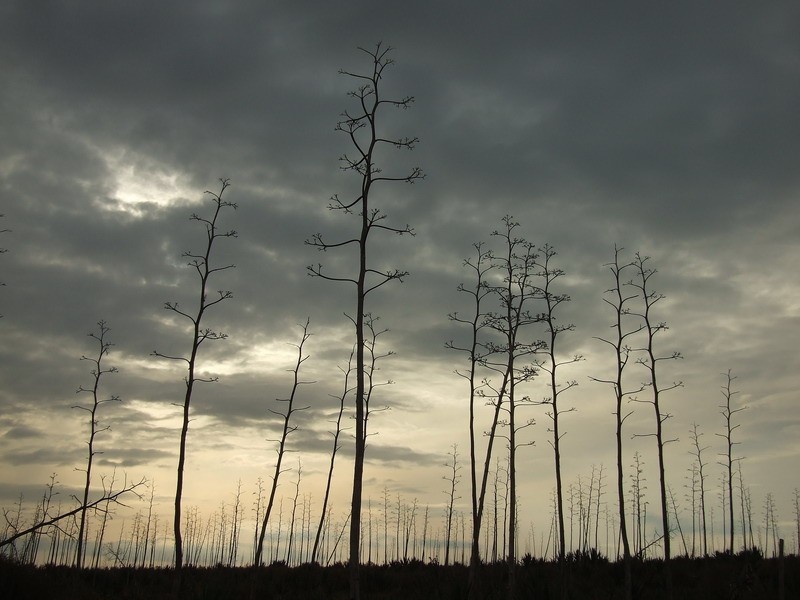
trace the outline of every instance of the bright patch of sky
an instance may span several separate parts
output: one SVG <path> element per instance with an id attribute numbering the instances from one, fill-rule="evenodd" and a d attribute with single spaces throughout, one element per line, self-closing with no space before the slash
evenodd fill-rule
<path id="1" fill-rule="evenodd" d="M 203 190 L 194 189 L 186 181 L 186 177 L 181 173 L 165 169 L 148 161 L 133 159 L 124 149 L 104 153 L 103 155 L 114 180 L 114 188 L 113 195 L 101 205 L 106 209 L 120 211 L 135 217 L 142 217 L 154 207 L 161 208 L 168 208 L 173 206 L 191 204 L 201 197 Z"/>

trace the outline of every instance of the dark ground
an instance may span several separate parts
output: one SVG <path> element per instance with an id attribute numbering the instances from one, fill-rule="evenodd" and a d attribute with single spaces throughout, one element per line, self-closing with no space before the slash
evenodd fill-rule
<path id="1" fill-rule="evenodd" d="M 141 569 L 121 568 L 78 571 L 70 567 L 56 566 L 36 567 L 0 560 L 0 597 L 17 600 L 141 600 L 173 600 L 179 597 L 175 592 L 175 572 L 170 569 Z M 183 568 L 181 598 L 188 600 L 258 599 L 283 600 L 348 599 L 348 572 L 344 564 L 325 567 L 308 565 L 292 568 L 276 564 L 257 569 L 251 567 Z M 673 558 L 672 567 L 675 600 L 778 600 L 779 562 L 750 553 L 734 556 L 720 554 L 704 559 Z M 362 595 L 365 600 L 453 600 L 466 598 L 468 569 L 462 565 L 444 566 L 411 561 L 387 566 L 362 565 Z M 586 557 L 568 562 L 567 599 L 622 599 L 623 571 L 621 563 L 610 563 L 601 557 Z M 559 574 L 558 564 L 525 559 L 516 572 L 518 598 L 542 600 L 558 598 Z M 634 563 L 634 599 L 645 600 L 666 598 L 662 561 L 647 561 Z M 480 595 L 487 600 L 505 598 L 507 569 L 504 565 L 484 565 L 481 572 Z M 791 556 L 784 559 L 785 599 L 800 599 L 800 557 Z"/>

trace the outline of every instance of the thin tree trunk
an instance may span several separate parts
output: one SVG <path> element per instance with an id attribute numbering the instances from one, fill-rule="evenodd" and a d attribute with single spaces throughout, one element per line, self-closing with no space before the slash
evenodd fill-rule
<path id="1" fill-rule="evenodd" d="M 86 523 L 86 508 L 88 504 L 94 455 L 97 453 L 94 448 L 95 437 L 98 433 L 109 430 L 108 426 L 98 429 L 97 412 L 100 405 L 107 402 L 120 401 L 116 395 L 104 400 L 99 398 L 99 388 L 102 376 L 107 373 L 117 373 L 117 367 L 103 369 L 102 364 L 103 359 L 109 351 L 112 344 L 106 341 L 106 336 L 109 330 L 104 320 L 97 322 L 99 332 L 87 334 L 99 343 L 99 350 L 96 358 L 81 357 L 81 359 L 91 361 L 94 366 L 91 372 L 93 379 L 93 384 L 91 389 L 79 387 L 76 393 L 89 393 L 92 397 L 92 405 L 88 407 L 77 405 L 72 407 L 89 412 L 89 437 L 87 442 L 88 450 L 87 462 L 85 472 L 85 480 L 80 512 L 79 527 L 74 565 L 78 569 L 83 568 L 85 557 L 85 542 L 88 535 Z"/>
<path id="2" fill-rule="evenodd" d="M 606 265 L 610 270 L 614 279 L 614 287 L 607 291 L 612 294 L 612 299 L 603 299 L 615 312 L 615 321 L 612 326 L 616 331 L 616 336 L 611 340 L 596 338 L 614 348 L 616 371 L 614 379 L 605 379 L 591 378 L 596 381 L 612 385 L 615 396 L 615 409 L 617 473 L 617 488 L 620 535 L 623 553 L 625 592 L 625 600 L 631 600 L 632 595 L 631 551 L 626 521 L 624 483 L 623 424 L 629 413 L 623 414 L 623 400 L 630 392 L 626 392 L 623 386 L 623 372 L 629 359 L 629 352 L 626 342 L 627 338 L 641 331 L 642 327 L 627 330 L 623 328 L 623 316 L 629 314 L 625 304 L 637 296 L 635 295 L 625 295 L 622 290 L 622 271 L 631 266 L 631 263 L 620 265 L 620 257 L 621 249 L 615 246 L 613 262 Z"/>
<path id="3" fill-rule="evenodd" d="M 298 389 L 302 385 L 314 383 L 300 380 L 300 370 L 303 363 L 307 360 L 308 356 L 303 354 L 304 344 L 311 335 L 308 331 L 310 321 L 308 318 L 305 325 L 301 326 L 302 330 L 301 341 L 297 346 L 298 352 L 293 372 L 293 384 L 289 399 L 279 400 L 286 403 L 286 412 L 282 414 L 270 409 L 270 412 L 283 418 L 282 434 L 278 444 L 276 465 L 269 497 L 262 524 L 254 559 L 255 566 L 261 565 L 265 533 L 270 518 L 281 473 L 282 460 L 286 450 L 287 437 L 296 430 L 298 426 L 290 425 L 292 415 L 296 412 L 304 410 L 309 407 L 295 408 L 294 404 Z"/>
<path id="4" fill-rule="evenodd" d="M 195 381 L 211 382 L 217 379 L 198 379 L 195 374 L 199 347 L 204 341 L 225 339 L 227 335 L 207 329 L 201 329 L 201 322 L 206 310 L 214 305 L 233 297 L 229 291 L 219 291 L 219 298 L 212 300 L 207 299 L 208 282 L 211 274 L 231 268 L 235 265 L 211 268 L 210 259 L 214 243 L 218 237 L 236 237 L 236 231 L 218 232 L 216 223 L 221 209 L 227 207 L 236 208 L 235 204 L 222 200 L 222 196 L 229 185 L 229 180 L 222 178 L 220 192 L 215 194 L 208 192 L 216 206 L 211 220 L 192 215 L 191 219 L 202 223 L 206 226 L 207 242 L 204 254 L 183 253 L 190 260 L 189 265 L 195 268 L 200 278 L 199 306 L 195 315 L 191 315 L 178 308 L 177 302 L 166 302 L 165 308 L 191 321 L 193 333 L 191 350 L 189 358 L 181 356 L 170 356 L 154 351 L 153 356 L 187 363 L 188 373 L 185 379 L 186 389 L 183 405 L 174 509 L 173 530 L 175 542 L 175 568 L 177 572 L 183 567 L 183 541 L 181 529 L 181 508 L 186 457 L 186 442 L 190 418 L 190 405 Z M 180 591 L 180 576 L 176 580 L 176 587 Z"/>
<path id="5" fill-rule="evenodd" d="M 318 553 L 319 545 L 329 499 L 330 491 L 334 469 L 336 455 L 339 448 L 339 438 L 341 431 L 341 421 L 344 411 L 346 397 L 349 392 L 349 377 L 352 370 L 352 361 L 355 351 L 355 347 L 351 352 L 344 378 L 344 388 L 339 398 L 340 402 L 339 410 L 336 421 L 336 426 L 333 436 L 333 443 L 324 496 L 321 511 L 320 519 L 317 530 L 311 557 L 311 563 L 316 562 Z"/>
<path id="6" fill-rule="evenodd" d="M 662 518 L 664 558 L 664 571 L 668 597 L 672 598 L 673 593 L 670 562 L 671 554 L 671 532 L 669 522 L 665 468 L 664 445 L 669 442 L 664 439 L 663 424 L 671 415 L 663 411 L 660 404 L 662 392 L 681 386 L 679 382 L 665 388 L 660 387 L 657 375 L 657 366 L 660 361 L 681 358 L 680 353 L 675 352 L 667 356 L 656 356 L 654 345 L 655 336 L 668 328 L 665 323 L 654 324 L 651 317 L 651 309 L 659 301 L 665 297 L 661 294 L 650 291 L 648 287 L 649 280 L 657 271 L 646 266 L 647 258 L 637 253 L 634 263 L 639 275 L 639 281 L 633 284 L 641 293 L 644 309 L 641 315 L 647 337 L 647 344 L 645 348 L 646 358 L 639 361 L 649 370 L 649 386 L 652 392 L 652 404 L 654 411 L 656 426 L 655 436 L 657 445 L 660 499 Z"/>

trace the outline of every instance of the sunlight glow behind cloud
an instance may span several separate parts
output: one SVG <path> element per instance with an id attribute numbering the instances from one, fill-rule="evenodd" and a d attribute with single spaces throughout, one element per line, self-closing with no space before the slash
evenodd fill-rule
<path id="1" fill-rule="evenodd" d="M 180 172 L 168 170 L 152 161 L 139 158 L 134 159 L 123 149 L 102 153 L 114 180 L 114 192 L 111 198 L 114 204 L 104 203 L 106 210 L 117 210 L 138 218 L 144 217 L 154 207 L 158 209 L 168 208 L 173 206 L 197 203 L 202 194 L 202 190 L 193 189 L 186 181 L 186 177 Z"/>

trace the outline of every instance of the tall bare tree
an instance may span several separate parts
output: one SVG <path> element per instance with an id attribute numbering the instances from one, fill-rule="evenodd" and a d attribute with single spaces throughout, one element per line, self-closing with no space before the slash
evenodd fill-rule
<path id="1" fill-rule="evenodd" d="M 152 355 L 161 358 L 186 363 L 187 374 L 184 380 L 186 387 L 183 404 L 183 413 L 179 449 L 173 526 L 175 542 L 175 569 L 180 570 L 183 565 L 183 547 L 181 531 L 181 508 L 186 457 L 186 442 L 190 418 L 190 406 L 195 383 L 217 381 L 217 377 L 199 377 L 197 366 L 199 350 L 203 342 L 227 339 L 227 334 L 215 331 L 203 326 L 203 318 L 208 309 L 232 297 L 232 292 L 220 290 L 216 298 L 209 299 L 210 280 L 211 275 L 234 267 L 233 263 L 218 267 L 212 265 L 212 254 L 216 240 L 222 238 L 237 237 L 236 230 L 220 230 L 217 223 L 221 212 L 226 208 L 236 209 L 237 205 L 222 198 L 230 183 L 228 179 L 221 179 L 220 192 L 207 191 L 213 205 L 211 217 L 202 217 L 194 213 L 190 218 L 204 226 L 206 237 L 205 249 L 200 253 L 184 252 L 183 256 L 189 259 L 188 265 L 196 271 L 200 284 L 198 307 L 196 311 L 188 312 L 182 309 L 177 302 L 165 302 L 165 309 L 189 321 L 192 329 L 191 347 L 188 355 L 168 355 L 154 350 Z"/>
<path id="2" fill-rule="evenodd" d="M 488 470 L 484 470 L 484 474 L 480 490 L 477 481 L 477 466 L 475 422 L 475 404 L 478 399 L 484 399 L 480 392 L 485 383 L 480 381 L 479 370 L 484 354 L 481 337 L 481 330 L 487 326 L 485 304 L 486 297 L 492 293 L 486 281 L 487 275 L 492 269 L 491 253 L 484 249 L 484 243 L 474 243 L 475 257 L 464 260 L 464 264 L 475 274 L 474 287 L 460 284 L 457 290 L 469 295 L 472 308 L 468 317 L 463 317 L 456 312 L 450 314 L 449 318 L 454 322 L 469 326 L 470 336 L 465 346 L 458 346 L 451 340 L 445 347 L 466 353 L 469 367 L 464 371 L 456 370 L 456 374 L 467 380 L 469 387 L 470 478 L 471 482 L 472 532 L 469 581 L 470 597 L 475 597 L 475 579 L 480 561 L 480 553 L 479 542 Z M 495 408 L 495 415 L 492 423 L 486 465 L 490 460 L 495 428 L 499 419 L 499 403 Z"/>
<path id="3" fill-rule="evenodd" d="M 288 566 L 292 566 L 292 548 L 295 535 L 294 536 L 296 514 L 302 473 L 302 464 L 300 459 L 298 456 L 297 478 L 295 484 L 295 494 L 293 500 L 292 509 L 290 519 L 290 527 L 287 539 L 287 548 L 285 561 Z M 299 554 L 300 554 L 297 564 L 299 564 L 302 560 L 302 549 Z"/>
<path id="4" fill-rule="evenodd" d="M 502 281 L 490 287 L 501 305 L 497 312 L 487 314 L 487 325 L 499 334 L 500 342 L 487 341 L 485 346 L 488 351 L 483 364 L 501 373 L 505 384 L 498 395 L 498 405 L 502 404 L 501 394 L 505 391 L 505 404 L 508 450 L 508 511 L 507 532 L 508 594 L 510 598 L 515 594 L 517 507 L 516 478 L 516 454 L 519 447 L 532 444 L 532 442 L 519 442 L 517 436 L 520 431 L 534 424 L 533 418 L 517 423 L 517 410 L 521 405 L 531 405 L 530 397 L 518 395 L 518 386 L 530 380 L 537 374 L 533 356 L 545 347 L 546 343 L 540 340 L 529 341 L 525 338 L 524 331 L 526 327 L 538 323 L 541 318 L 530 309 L 531 303 L 540 297 L 540 290 L 533 283 L 538 255 L 533 244 L 515 234 L 520 224 L 507 215 L 503 219 L 504 228 L 491 234 L 501 239 L 502 250 L 491 256 L 496 268 L 502 275 Z"/>
<path id="5" fill-rule="evenodd" d="M 371 233 L 377 229 L 399 235 L 414 234 L 410 226 L 396 227 L 385 224 L 386 215 L 373 206 L 371 194 L 375 184 L 390 182 L 413 183 L 425 176 L 418 166 L 400 175 L 385 175 L 377 157 L 381 148 L 413 149 L 418 141 L 416 137 L 385 137 L 378 126 L 383 107 L 407 108 L 415 101 L 411 95 L 397 99 L 383 98 L 381 86 L 385 69 L 395 62 L 390 57 L 391 47 L 378 43 L 373 50 L 358 48 L 369 57 L 370 69 L 364 73 L 345 71 L 339 72 L 356 80 L 358 85 L 349 95 L 355 100 L 355 111 L 346 110 L 335 128 L 349 137 L 354 153 L 341 156 L 341 169 L 355 173 L 360 180 L 360 190 L 355 199 L 343 200 L 334 194 L 328 209 L 354 215 L 360 220 L 360 232 L 356 237 L 331 243 L 319 232 L 306 242 L 322 251 L 353 245 L 358 248 L 358 268 L 354 276 L 331 276 L 324 272 L 321 264 L 309 266 L 309 274 L 331 281 L 345 282 L 356 286 L 355 314 L 349 317 L 355 328 L 356 340 L 356 421 L 354 469 L 350 524 L 350 595 L 353 600 L 360 599 L 360 534 L 364 460 L 366 440 L 365 423 L 365 356 L 365 300 L 370 293 L 392 281 L 401 281 L 409 272 L 396 269 L 381 270 L 370 265 L 368 261 L 368 244 Z"/>
<path id="6" fill-rule="evenodd" d="M 549 395 L 541 403 L 551 406 L 547 413 L 551 420 L 553 437 L 551 443 L 554 453 L 556 488 L 557 514 L 559 541 L 558 559 L 563 562 L 565 554 L 565 528 L 563 510 L 563 487 L 562 483 L 560 442 L 564 434 L 561 430 L 559 418 L 562 413 L 574 411 L 574 407 L 564 409 L 559 406 L 558 401 L 561 394 L 578 385 L 574 379 L 560 384 L 557 375 L 558 368 L 582 360 L 582 356 L 575 355 L 568 359 L 559 361 L 557 357 L 557 344 L 560 334 L 575 330 L 574 324 L 559 324 L 556 314 L 557 308 L 571 299 L 569 295 L 553 292 L 554 283 L 565 274 L 562 269 L 552 266 L 551 261 L 556 255 L 555 250 L 548 244 L 539 249 L 539 258 L 535 261 L 539 276 L 543 281 L 541 288 L 541 295 L 545 303 L 545 309 L 539 317 L 546 327 L 547 337 L 546 359 L 536 361 L 539 368 L 549 375 Z"/>
<path id="7" fill-rule="evenodd" d="M 623 400 L 642 390 L 642 386 L 636 389 L 624 387 L 623 375 L 630 359 L 631 351 L 628 340 L 644 329 L 644 325 L 632 326 L 628 324 L 631 313 L 628 304 L 637 297 L 636 293 L 630 294 L 624 290 L 624 272 L 634 266 L 631 262 L 621 262 L 622 249 L 615 245 L 613 261 L 605 265 L 612 274 L 613 286 L 604 292 L 611 298 L 604 297 L 603 301 L 614 311 L 614 320 L 611 327 L 616 333 L 612 336 L 595 338 L 612 348 L 614 355 L 614 377 L 610 379 L 590 377 L 595 381 L 613 386 L 615 401 L 617 474 L 617 492 L 619 516 L 620 536 L 622 541 L 626 600 L 630 600 L 632 596 L 631 550 L 626 521 L 625 507 L 624 476 L 623 431 L 624 422 L 632 413 L 623 407 Z"/>
<path id="8" fill-rule="evenodd" d="M 285 471 L 282 467 L 288 436 L 297 430 L 297 426 L 291 423 L 292 416 L 297 412 L 308 409 L 308 406 L 297 408 L 295 402 L 299 388 L 303 385 L 315 383 L 311 381 L 303 381 L 300 377 L 300 371 L 304 362 L 308 359 L 308 355 L 304 353 L 304 345 L 311 335 L 308 331 L 309 323 L 308 318 L 306 323 L 300 326 L 302 331 L 300 343 L 296 345 L 297 351 L 297 356 L 294 366 L 290 371 L 293 375 L 293 381 L 291 391 L 288 398 L 281 398 L 276 400 L 285 405 L 285 412 L 268 409 L 271 413 L 283 420 L 280 439 L 273 440 L 279 444 L 276 450 L 277 455 L 274 473 L 272 477 L 272 485 L 262 521 L 257 547 L 254 556 L 254 563 L 257 567 L 262 564 L 263 548 L 265 535 L 273 507 L 280 476 Z M 298 487 L 299 485 L 300 469 L 298 465 Z"/>
<path id="9" fill-rule="evenodd" d="M 742 461 L 738 461 L 737 465 L 738 479 L 738 487 L 740 494 L 741 521 L 742 525 L 743 549 L 746 550 L 753 547 L 752 534 L 752 530 L 750 527 L 750 539 L 748 539 L 748 522 L 746 510 L 746 505 L 749 504 L 749 491 L 744 484 L 743 480 Z"/>
<path id="10" fill-rule="evenodd" d="M 644 473 L 644 461 L 637 450 L 633 456 L 633 462 L 631 465 L 633 471 L 630 476 L 631 482 L 631 505 L 634 516 L 633 522 L 634 528 L 634 553 L 638 558 L 644 559 L 646 550 L 649 545 L 645 546 L 646 538 L 646 510 L 649 503 L 646 499 L 646 479 Z"/>
<path id="11" fill-rule="evenodd" d="M 702 535 L 703 554 L 705 557 L 708 553 L 708 544 L 706 514 L 705 495 L 705 477 L 704 468 L 707 464 L 703 462 L 702 456 L 702 452 L 709 447 L 701 447 L 700 442 L 700 437 L 702 433 L 698 431 L 698 423 L 693 423 L 690 432 L 693 448 L 691 452 L 695 458 L 697 469 L 699 488 L 699 500 L 700 512 L 699 519 Z"/>
<path id="12" fill-rule="evenodd" d="M 241 525 L 244 518 L 244 512 L 241 504 L 242 484 L 240 478 L 237 483 L 237 489 L 234 497 L 233 510 L 233 514 L 231 520 L 231 531 L 228 544 L 227 563 L 228 567 L 237 566 L 239 542 L 241 534 Z"/>
<path id="13" fill-rule="evenodd" d="M 716 435 L 725 440 L 726 452 L 720 455 L 724 458 L 725 463 L 720 463 L 726 468 L 727 474 L 728 513 L 729 523 L 729 550 L 732 555 L 735 551 L 734 540 L 734 513 L 733 490 L 733 468 L 735 463 L 742 459 L 733 457 L 733 447 L 740 442 L 733 442 L 733 433 L 741 424 L 733 424 L 733 416 L 746 409 L 745 405 L 734 409 L 732 403 L 733 397 L 740 392 L 732 390 L 732 383 L 736 378 L 729 369 L 724 375 L 726 381 L 721 390 L 724 399 L 724 403 L 720 407 L 725 426 L 725 433 Z M 742 523 L 743 539 L 743 549 L 747 546 L 744 537 L 744 519 Z"/>
<path id="14" fill-rule="evenodd" d="M 339 439 L 342 430 L 341 423 L 344 412 L 346 398 L 351 391 L 350 377 L 352 372 L 352 364 L 355 351 L 354 347 L 350 354 L 348 361 L 347 369 L 341 369 L 344 375 L 344 385 L 341 393 L 337 398 L 339 401 L 339 407 L 335 422 L 335 429 L 331 434 L 333 437 L 333 442 L 330 461 L 321 511 L 321 512 L 311 556 L 311 563 L 316 562 L 318 553 L 321 536 L 326 517 L 327 509 L 335 463 L 336 454 L 340 448 Z"/>
<path id="15" fill-rule="evenodd" d="M 665 298 L 663 294 L 653 291 L 650 285 L 650 281 L 657 271 L 647 264 L 650 259 L 637 252 L 634 259 L 634 269 L 638 277 L 632 280 L 631 285 L 638 291 L 642 301 L 642 312 L 637 314 L 642 318 L 646 335 L 646 345 L 641 349 L 645 355 L 636 360 L 648 370 L 648 379 L 645 384 L 651 391 L 651 400 L 643 400 L 653 406 L 655 419 L 655 433 L 639 435 L 655 436 L 657 445 L 661 511 L 662 517 L 664 560 L 667 594 L 672 597 L 672 582 L 670 565 L 671 551 L 671 537 L 664 451 L 664 445 L 677 440 L 664 438 L 664 424 L 672 415 L 662 407 L 661 394 L 681 386 L 683 382 L 674 382 L 665 386 L 658 380 L 659 366 L 663 361 L 681 359 L 681 354 L 676 351 L 660 355 L 655 348 L 655 340 L 658 335 L 668 330 L 666 322 L 658 322 L 654 320 L 653 309 L 658 302 Z"/>
<path id="16" fill-rule="evenodd" d="M 75 393 L 85 393 L 91 395 L 91 404 L 87 406 L 79 404 L 72 407 L 89 413 L 89 434 L 87 442 L 88 450 L 83 495 L 81 503 L 83 509 L 80 513 L 79 529 L 74 564 L 76 568 L 83 568 L 85 553 L 86 521 L 86 508 L 88 504 L 94 456 L 99 453 L 95 448 L 95 438 L 97 434 L 109 430 L 110 426 L 99 427 L 98 416 L 98 410 L 101 405 L 110 402 L 119 402 L 120 398 L 114 395 L 107 398 L 101 398 L 100 391 L 101 378 L 106 374 L 115 373 L 119 370 L 115 367 L 104 367 L 103 360 L 109 352 L 112 345 L 106 338 L 109 328 L 104 320 L 97 322 L 98 331 L 87 334 L 99 345 L 97 355 L 90 358 L 84 355 L 81 359 L 92 363 L 91 375 L 93 380 L 90 388 L 79 387 Z"/>
<path id="17" fill-rule="evenodd" d="M 382 359 L 392 356 L 395 352 L 389 351 L 381 354 L 376 351 L 378 338 L 389 330 L 377 330 L 375 325 L 379 318 L 368 313 L 365 317 L 365 346 L 368 356 L 365 360 L 365 373 L 366 389 L 365 393 L 364 430 L 365 438 L 371 435 L 368 430 L 369 418 L 372 413 L 388 410 L 388 405 L 377 409 L 371 405 L 372 395 L 375 388 L 380 386 L 393 384 L 392 381 L 375 382 L 375 375 L 379 368 L 376 364 Z M 336 428 L 334 432 L 330 432 L 333 437 L 333 445 L 319 523 L 317 529 L 311 558 L 311 562 L 316 562 L 321 536 L 325 521 L 335 463 L 336 454 L 340 448 L 339 439 L 342 431 L 341 422 L 344 411 L 346 398 L 352 392 L 351 379 L 353 368 L 353 360 L 356 350 L 354 346 L 349 356 L 347 369 L 344 373 L 344 387 L 341 393 L 336 397 L 339 401 L 339 409 L 335 423 Z M 367 561 L 371 563 L 371 539 L 372 529 L 370 524 L 369 532 L 370 548 Z"/>
<path id="18" fill-rule="evenodd" d="M 459 472 L 461 468 L 458 462 L 458 453 L 457 444 L 453 444 L 452 450 L 448 455 L 451 459 L 444 465 L 448 467 L 448 474 L 442 477 L 449 483 L 448 489 L 443 492 L 447 495 L 448 501 L 446 509 L 446 515 L 445 556 L 444 566 L 449 565 L 451 538 L 455 501 L 461 497 L 456 497 L 456 488 L 460 480 Z"/>

